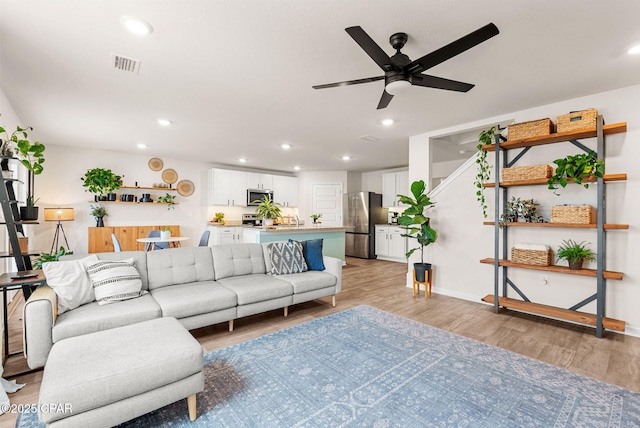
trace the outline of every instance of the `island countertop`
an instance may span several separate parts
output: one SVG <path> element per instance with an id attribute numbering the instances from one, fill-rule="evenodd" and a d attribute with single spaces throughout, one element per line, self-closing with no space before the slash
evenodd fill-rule
<path id="1" fill-rule="evenodd" d="M 249 226 L 244 228 L 247 230 L 252 230 L 261 233 L 303 233 L 326 232 L 339 232 L 344 231 L 348 228 L 340 226 L 305 225 L 302 225 L 298 227 L 294 226 L 284 225 L 280 225 L 276 226 L 272 226 L 262 227 L 260 226 L 254 227 Z"/>
<path id="2" fill-rule="evenodd" d="M 243 242 L 248 243 L 263 243 L 279 241 L 285 241 L 289 239 L 300 241 L 319 239 L 323 239 L 323 255 L 330 256 L 345 260 L 345 232 L 348 228 L 340 226 L 339 227 L 316 225 L 302 225 L 298 227 L 286 225 L 271 227 L 243 227 Z"/>

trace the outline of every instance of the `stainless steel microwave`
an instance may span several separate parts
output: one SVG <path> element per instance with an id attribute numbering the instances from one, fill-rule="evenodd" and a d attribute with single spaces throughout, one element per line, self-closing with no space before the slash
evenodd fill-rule
<path id="1" fill-rule="evenodd" d="M 269 190 L 259 189 L 247 189 L 247 206 L 256 206 L 260 203 L 255 201 L 262 201 L 265 196 L 271 201 L 273 201 L 273 191 Z"/>

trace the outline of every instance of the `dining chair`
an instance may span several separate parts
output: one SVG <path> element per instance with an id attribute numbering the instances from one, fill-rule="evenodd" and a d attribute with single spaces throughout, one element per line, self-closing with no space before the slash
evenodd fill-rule
<path id="1" fill-rule="evenodd" d="M 151 248 L 159 250 L 160 249 L 165 249 L 169 248 L 169 243 L 167 242 L 159 242 L 155 243 L 149 243 L 145 244 L 145 251 L 149 251 Z M 159 230 L 152 230 L 147 233 L 147 238 L 159 238 L 161 235 L 161 231 Z"/>
<path id="2" fill-rule="evenodd" d="M 122 251 L 121 248 L 119 241 L 115 234 L 112 233 L 111 235 L 113 243 L 114 248 L 114 252 L 120 252 Z"/>
<path id="3" fill-rule="evenodd" d="M 202 235 L 200 239 L 199 246 L 203 247 L 204 246 L 208 246 L 208 244 L 210 236 L 210 232 L 209 230 L 205 230 Z"/>

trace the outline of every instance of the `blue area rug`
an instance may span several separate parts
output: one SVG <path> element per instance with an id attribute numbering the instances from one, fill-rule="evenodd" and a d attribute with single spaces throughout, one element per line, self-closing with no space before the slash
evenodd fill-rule
<path id="1" fill-rule="evenodd" d="M 361 306 L 206 354 L 205 359 L 206 391 L 198 396 L 198 420 L 189 422 L 185 399 L 122 425 L 129 427 L 356 427 L 640 427 L 640 394 L 614 386 L 456 335 L 367 306 Z M 20 416 L 17 427 L 38 427 L 37 415 L 25 413 Z"/>

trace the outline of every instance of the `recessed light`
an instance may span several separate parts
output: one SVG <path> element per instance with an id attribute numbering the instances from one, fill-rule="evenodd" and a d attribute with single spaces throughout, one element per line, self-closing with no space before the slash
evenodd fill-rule
<path id="1" fill-rule="evenodd" d="M 628 50 L 628 53 L 633 55 L 638 54 L 640 54 L 640 44 L 638 44 L 632 47 Z"/>
<path id="2" fill-rule="evenodd" d="M 149 34 L 153 31 L 153 27 L 147 22 L 138 18 L 133 17 L 129 16 L 123 16 L 120 20 L 123 25 L 132 33 L 139 35 L 145 35 Z"/>
<path id="3" fill-rule="evenodd" d="M 139 149 L 143 149 L 147 148 L 147 145 L 142 143 L 138 143 L 140 144 L 137 144 L 137 146 Z"/>
<path id="4" fill-rule="evenodd" d="M 166 119 L 157 119 L 158 124 L 159 124 L 166 127 L 171 125 L 172 123 L 172 122 Z"/>
<path id="5" fill-rule="evenodd" d="M 237 160 L 241 163 L 246 163 L 247 161 L 247 159 L 245 158 L 240 158 Z"/>
<path id="6" fill-rule="evenodd" d="M 291 148 L 291 145 L 286 143 L 282 144 L 281 143 L 281 148 L 285 150 L 287 150 Z"/>
<path id="7" fill-rule="evenodd" d="M 342 156 L 342 160 L 347 161 L 351 159 L 351 157 L 347 155 L 343 155 L 345 156 Z"/>
<path id="8" fill-rule="evenodd" d="M 394 119 L 388 118 L 386 119 L 384 119 L 381 121 L 382 125 L 386 126 L 390 126 L 394 124 Z"/>
<path id="9" fill-rule="evenodd" d="M 299 170 L 302 168 L 299 166 L 294 166 L 294 170 L 298 171 Z"/>

